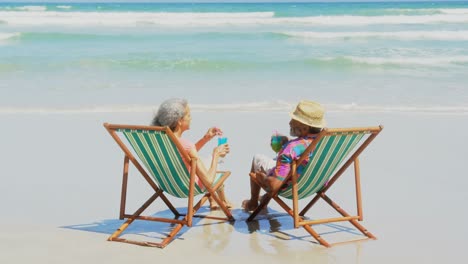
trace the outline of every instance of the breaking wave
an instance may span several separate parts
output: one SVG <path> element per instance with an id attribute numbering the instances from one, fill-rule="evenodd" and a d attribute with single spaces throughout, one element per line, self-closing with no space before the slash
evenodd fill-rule
<path id="1" fill-rule="evenodd" d="M 468 17 L 463 9 L 455 9 L 446 15 L 446 13 L 429 15 L 395 15 L 365 16 L 343 15 L 325 15 L 301 17 L 277 17 L 274 12 L 205 12 L 90 12 L 66 12 L 35 10 L 46 8 L 44 7 L 29 7 L 28 12 L 20 11 L 0 11 L 0 16 L 5 23 L 13 25 L 22 25 L 35 26 L 48 25 L 71 26 L 139 26 L 143 25 L 148 26 L 182 26 L 186 27 L 203 26 L 241 26 L 264 25 L 315 25 L 338 26 L 359 26 L 381 24 L 423 24 L 446 23 L 468 23 Z"/>
<path id="2" fill-rule="evenodd" d="M 336 39 L 340 40 L 347 39 L 380 39 L 407 40 L 427 40 L 458 41 L 462 40 L 464 41 L 468 40 L 468 31 L 460 30 L 458 31 L 406 31 L 384 32 L 374 32 L 370 31 L 364 32 L 282 32 L 280 33 L 290 37 L 305 39 L 332 39 L 330 40 Z"/>
<path id="3" fill-rule="evenodd" d="M 351 103 L 349 104 L 323 104 L 327 112 L 344 113 L 407 113 L 430 114 L 468 115 L 468 106 L 421 106 L 387 105 L 362 105 Z M 158 106 L 138 105 L 127 106 L 119 105 L 112 106 L 74 107 L 64 108 L 42 107 L 0 107 L 0 114 L 75 114 L 98 113 L 152 113 Z M 266 102 L 222 104 L 191 104 L 192 111 L 197 112 L 289 112 L 295 105 L 295 103 L 282 101 Z"/>

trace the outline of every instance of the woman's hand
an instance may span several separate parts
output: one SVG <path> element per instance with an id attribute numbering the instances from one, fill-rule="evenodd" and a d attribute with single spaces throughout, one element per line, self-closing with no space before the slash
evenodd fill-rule
<path id="1" fill-rule="evenodd" d="M 221 129 L 216 127 L 210 127 L 203 137 L 199 140 L 195 144 L 197 151 L 198 151 L 208 142 L 214 137 L 218 135 L 222 135 L 223 133 Z"/>
<path id="2" fill-rule="evenodd" d="M 213 156 L 216 157 L 225 157 L 230 151 L 229 145 L 227 144 L 223 144 L 219 146 L 218 146 L 213 149 Z"/>
<path id="3" fill-rule="evenodd" d="M 221 136 L 223 133 L 221 129 L 217 127 L 211 127 L 211 129 L 210 127 L 204 136 L 204 138 L 209 139 L 207 140 L 211 140 L 213 137 L 217 136 Z"/>

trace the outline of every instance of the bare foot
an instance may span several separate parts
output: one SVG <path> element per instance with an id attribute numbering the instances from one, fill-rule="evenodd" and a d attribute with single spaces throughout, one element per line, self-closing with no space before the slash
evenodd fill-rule
<path id="1" fill-rule="evenodd" d="M 212 210 L 216 210 L 220 209 L 220 207 L 217 203 L 213 198 L 209 198 L 210 208 Z M 224 202 L 224 207 L 225 205 L 227 209 L 229 209 L 233 208 L 233 206 L 231 202 L 227 200 L 222 201 Z"/>
<path id="2" fill-rule="evenodd" d="M 244 200 L 242 203 L 242 208 L 247 211 L 251 211 L 255 210 L 258 206 L 258 201 Z"/>
<path id="3" fill-rule="evenodd" d="M 228 200 L 224 200 L 224 204 L 228 209 L 232 209 L 233 208 L 233 204 Z"/>
<path id="4" fill-rule="evenodd" d="M 210 204 L 210 210 L 218 210 L 220 208 L 215 202 L 214 204 Z"/>
<path id="5" fill-rule="evenodd" d="M 219 207 L 215 200 L 211 197 L 209 197 L 209 206 L 210 210 L 215 210 L 219 209 Z"/>

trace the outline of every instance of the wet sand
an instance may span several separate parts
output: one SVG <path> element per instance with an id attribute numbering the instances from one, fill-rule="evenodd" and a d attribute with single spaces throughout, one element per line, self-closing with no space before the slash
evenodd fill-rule
<path id="1" fill-rule="evenodd" d="M 120 263 L 153 261 L 179 263 L 190 261 L 191 256 L 198 261 L 233 263 L 245 262 L 298 263 L 310 262 L 329 263 L 436 263 L 458 261 L 467 256 L 464 246 L 468 241 L 467 213 L 464 203 L 468 198 L 465 162 L 468 152 L 466 140 L 468 117 L 463 115 L 436 115 L 409 113 L 327 113 L 329 127 L 371 126 L 381 124 L 385 126 L 383 131 L 361 156 L 361 169 L 364 218 L 362 223 L 379 239 L 340 245 L 327 249 L 321 246 L 302 229 L 293 229 L 291 221 L 276 204 L 271 203 L 268 211 L 276 217 L 260 215 L 258 221 L 246 223 L 247 214 L 240 209 L 241 201 L 249 195 L 248 172 L 252 155 L 258 153 L 274 155 L 267 144 L 272 130 L 288 133 L 288 113 L 273 113 L 193 112 L 192 131 L 187 132 L 187 137 L 194 140 L 201 136 L 209 126 L 215 125 L 223 128 L 231 146 L 231 152 L 221 167 L 233 173 L 227 182 L 226 193 L 235 206 L 233 213 L 237 221 L 233 223 L 222 223 L 205 219 L 197 220 L 192 228 L 183 230 L 177 238 L 163 250 L 105 241 L 119 225 L 118 214 L 123 155 L 102 126 L 102 122 L 134 124 L 148 124 L 152 113 L 29 114 L 1 114 L 0 120 L 4 129 L 0 140 L 2 167 L 0 194 L 1 209 L 0 232 L 0 263 Z M 129 212 L 135 210 L 152 193 L 135 170 L 131 168 L 128 203 Z M 347 211 L 355 212 L 352 180 L 349 173 L 329 192 Z M 317 229 L 324 238 L 334 241 L 351 238 L 359 238 L 356 231 L 344 222 L 331 225 L 321 225 Z M 143 238 L 166 232 L 169 226 L 152 223 L 136 222 L 127 235 Z M 314 216 L 337 216 L 323 204 L 310 213 Z M 147 213 L 163 215 L 169 214 L 159 201 Z M 216 142 L 212 141 L 200 154 L 209 155 Z M 184 208 L 183 200 L 173 199 L 177 207 Z M 206 207 L 201 211 L 209 213 Z"/>

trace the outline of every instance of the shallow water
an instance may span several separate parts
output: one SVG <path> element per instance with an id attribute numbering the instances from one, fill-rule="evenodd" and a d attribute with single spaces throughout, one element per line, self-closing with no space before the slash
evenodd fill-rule
<path id="1" fill-rule="evenodd" d="M 351 108 L 361 111 L 418 111 L 466 113 L 468 105 L 467 75 L 468 67 L 468 2 L 423 3 L 333 3 L 267 4 L 52 4 L 31 5 L 0 3 L 0 96 L 1 112 L 74 110 L 84 112 L 100 109 L 107 111 L 122 111 L 122 107 L 133 107 L 134 111 L 145 111 L 168 97 L 187 97 L 191 102 L 209 110 L 229 109 L 233 107 L 271 110 L 279 104 L 288 108 L 301 98 L 308 98 L 322 102 L 332 110 L 347 111 Z"/>

